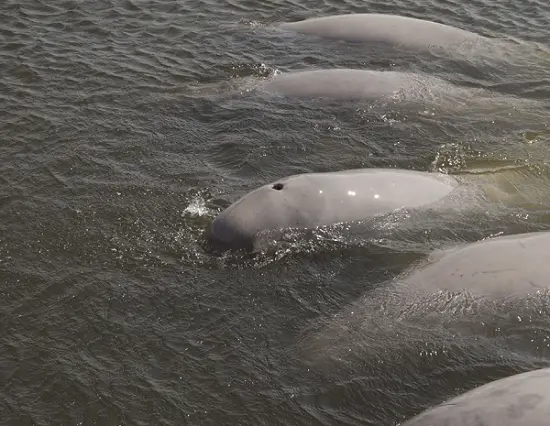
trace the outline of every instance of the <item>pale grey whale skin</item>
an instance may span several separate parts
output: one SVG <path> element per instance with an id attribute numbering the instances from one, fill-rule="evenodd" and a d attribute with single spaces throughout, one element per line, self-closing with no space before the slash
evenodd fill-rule
<path id="1" fill-rule="evenodd" d="M 434 253 L 431 261 L 422 267 L 416 269 L 399 281 L 414 290 L 435 292 L 441 290 L 454 292 L 467 291 L 474 295 L 503 298 L 528 295 L 544 291 L 550 287 L 550 232 L 533 232 L 492 238 Z"/>
<path id="2" fill-rule="evenodd" d="M 294 228 L 306 229 L 324 225 L 356 221 L 391 212 L 403 208 L 416 208 L 434 203 L 450 194 L 458 186 L 458 182 L 452 177 L 445 174 L 393 169 L 360 169 L 323 173 L 309 173 L 290 176 L 257 188 L 233 203 L 216 217 L 205 234 L 207 241 L 220 247 L 232 249 L 253 248 L 255 239 L 258 233 L 275 229 Z"/>
<path id="3" fill-rule="evenodd" d="M 430 409 L 403 423 L 401 426 L 548 426 L 550 419 L 550 368 L 544 368 L 511 376 L 485 384 Z"/>
<path id="4" fill-rule="evenodd" d="M 444 94 L 456 90 L 455 86 L 441 79 L 408 72 L 367 70 L 336 68 L 334 69 L 324 69 L 300 71 L 279 74 L 264 82 L 260 87 L 265 91 L 281 95 L 298 98 L 310 98 L 315 97 L 345 100 L 375 100 L 400 94 L 409 98 L 425 96 L 432 90 L 438 88 L 437 92 Z"/>
<path id="5" fill-rule="evenodd" d="M 335 39 L 350 42 L 378 42 L 418 49 L 427 49 L 431 47 L 443 47 L 456 46 L 466 43 L 472 44 L 491 39 L 472 32 L 436 22 L 396 15 L 369 13 L 362 14 L 351 14 L 328 16 L 308 19 L 296 22 L 278 24 L 280 28 L 296 32 L 328 39 Z"/>

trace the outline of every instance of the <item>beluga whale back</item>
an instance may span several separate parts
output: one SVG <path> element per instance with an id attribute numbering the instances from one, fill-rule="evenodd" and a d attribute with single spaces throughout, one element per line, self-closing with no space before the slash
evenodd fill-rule
<path id="1" fill-rule="evenodd" d="M 530 232 L 496 237 L 439 251 L 433 253 L 429 262 L 402 279 L 402 283 L 413 290 L 435 292 L 441 290 L 455 292 L 466 291 L 476 296 L 506 298 L 544 292 L 550 288 L 550 232 Z"/>
<path id="2" fill-rule="evenodd" d="M 369 70 L 338 68 L 332 69 L 320 69 L 297 71 L 279 74 L 264 82 L 262 86 L 263 90 L 276 94 L 297 98 L 328 98 L 342 100 L 374 100 L 398 96 L 408 99 L 427 97 L 432 89 L 441 98 L 445 93 L 458 92 L 459 89 L 444 80 L 429 76 L 410 72 Z"/>
<path id="3" fill-rule="evenodd" d="M 432 426 L 436 425 L 457 426 L 543 426 L 549 425 L 550 413 L 550 368 L 545 368 L 515 375 L 491 382 L 476 388 L 425 411 L 412 419 L 403 423 L 402 426 Z"/>
<path id="4" fill-rule="evenodd" d="M 422 50 L 432 47 L 442 47 L 456 46 L 467 43 L 473 44 L 490 39 L 472 32 L 440 23 L 410 17 L 395 15 L 371 13 L 349 14 L 313 18 L 295 22 L 283 23 L 279 25 L 280 28 L 304 34 L 325 38 L 357 43 L 362 42 L 371 42 L 386 43 L 396 46 L 402 46 Z"/>

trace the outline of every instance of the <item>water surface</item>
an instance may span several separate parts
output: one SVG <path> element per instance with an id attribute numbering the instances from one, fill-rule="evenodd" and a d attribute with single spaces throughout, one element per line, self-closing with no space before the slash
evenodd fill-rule
<path id="1" fill-rule="evenodd" d="M 401 167 L 464 174 L 518 166 L 539 185 L 533 189 L 544 201 L 549 157 L 547 47 L 550 6 L 544 1 L 514 1 L 498 7 L 488 1 L 274 1 L 57 1 L 6 0 L 0 7 L 0 62 L 3 72 L 0 81 L 0 210 L 1 380 L 0 417 L 5 425 L 149 425 L 153 424 L 272 425 L 393 425 L 444 399 L 487 381 L 547 364 L 549 339 L 547 302 L 543 299 L 513 307 L 515 315 L 499 319 L 505 307 L 494 306 L 495 321 L 483 328 L 472 318 L 473 335 L 460 335 L 435 323 L 397 322 L 397 310 L 369 309 L 369 300 L 400 306 L 395 300 L 364 297 L 425 256 L 433 248 L 492 235 L 550 229 L 548 204 L 479 209 L 469 215 L 416 216 L 408 211 L 371 223 L 372 232 L 357 235 L 341 230 L 319 231 L 316 240 L 294 238 L 254 256 L 239 253 L 216 256 L 204 251 L 199 240 L 204 229 L 221 208 L 257 186 L 289 174 L 366 167 Z M 410 111 L 391 104 L 340 103 L 272 98 L 241 90 L 243 81 L 268 78 L 279 72 L 325 66 L 426 72 L 468 88 L 483 89 L 508 100 L 497 107 L 489 102 L 487 114 L 466 105 L 429 106 Z M 441 22 L 511 42 L 507 56 L 486 57 L 404 52 L 283 35 L 271 29 L 274 23 L 326 14 L 357 12 L 397 13 Z M 349 340 L 336 319 L 362 300 L 365 314 Z M 418 312 L 438 312 L 435 299 Z"/>

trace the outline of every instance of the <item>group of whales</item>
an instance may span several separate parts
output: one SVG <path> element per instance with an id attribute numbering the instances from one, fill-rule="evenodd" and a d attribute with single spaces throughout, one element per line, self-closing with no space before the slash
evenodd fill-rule
<path id="1" fill-rule="evenodd" d="M 499 69 L 506 69 L 499 58 L 513 56 L 524 62 L 534 53 L 537 58 L 541 52 L 531 52 L 532 46 L 522 44 L 520 50 L 513 47 L 517 42 L 511 43 L 507 40 L 492 38 L 440 23 L 404 16 L 373 13 L 358 13 L 314 18 L 277 25 L 277 30 L 344 42 L 380 45 L 412 52 L 452 53 L 453 57 L 466 57 L 470 60 L 475 57 L 497 60 Z M 325 97 L 335 99 L 355 99 L 370 100 L 397 95 L 404 99 L 417 96 L 449 96 L 450 92 L 459 91 L 459 87 L 433 75 L 407 71 L 338 68 L 334 69 L 307 69 L 279 74 L 263 82 L 260 87 L 268 92 L 294 97 Z M 479 90 L 471 93 L 477 97 L 483 92 Z"/>
<path id="2" fill-rule="evenodd" d="M 301 21 L 281 24 L 279 28 L 313 36 L 344 41 L 352 43 L 367 42 L 381 43 L 418 50 L 436 49 L 454 46 L 458 48 L 472 47 L 490 41 L 490 39 L 465 30 L 434 22 L 402 16 L 378 14 L 359 14 L 339 15 L 308 19 Z M 376 99 L 394 94 L 416 84 L 426 86 L 443 82 L 436 78 L 408 72 L 347 69 L 322 69 L 301 71 L 278 75 L 264 84 L 263 88 L 268 91 L 294 97 L 305 97 L 320 96 L 341 99 Z M 439 86 L 447 87 L 450 85 L 440 84 Z"/>
<path id="3" fill-rule="evenodd" d="M 264 232 L 289 228 L 310 229 L 325 225 L 358 221 L 390 213 L 402 209 L 424 209 L 443 206 L 465 184 L 456 177 L 440 173 L 392 169 L 362 169 L 320 173 L 309 173 L 285 177 L 256 189 L 234 202 L 214 219 L 204 234 L 208 242 L 224 249 L 254 249 L 257 237 Z M 550 231 L 497 237 L 456 247 L 438 254 L 437 258 L 415 270 L 403 279 L 404 285 L 430 290 L 468 291 L 486 296 L 503 297 L 535 293 L 547 289 L 550 269 Z M 430 409 L 405 422 L 403 426 L 455 425 L 516 426 L 522 425 L 541 426 L 550 420 L 550 368 L 515 375 L 482 386 Z M 353 42 L 375 41 L 417 49 L 458 46 L 468 43 L 484 43 L 491 39 L 464 30 L 437 23 L 400 16 L 376 14 L 355 14 L 317 18 L 279 25 L 283 29 L 314 36 Z M 339 98 L 365 98 L 372 99 L 394 93 L 412 80 L 411 74 L 386 71 L 338 70 L 314 70 L 279 75 L 264 86 L 269 90 L 292 96 L 325 96 Z"/>

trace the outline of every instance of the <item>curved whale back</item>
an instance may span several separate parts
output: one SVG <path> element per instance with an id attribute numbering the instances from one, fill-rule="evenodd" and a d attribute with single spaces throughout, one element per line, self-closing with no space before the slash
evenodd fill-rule
<path id="1" fill-rule="evenodd" d="M 291 176 L 263 186 L 249 193 L 231 205 L 214 219 L 206 235 L 210 242 L 229 248 L 251 248 L 258 233 L 275 229 L 294 228 L 313 228 L 319 226 L 360 220 L 386 213 L 402 208 L 414 208 L 434 203 L 451 193 L 459 185 L 455 179 L 444 174 L 390 169 L 365 169 L 325 173 L 312 173 Z"/>
<path id="2" fill-rule="evenodd" d="M 383 71 L 348 69 L 324 69 L 320 70 L 311 70 L 294 72 L 277 75 L 264 83 L 263 89 L 278 94 L 295 97 L 321 97 L 338 99 L 361 100 L 375 100 L 380 98 L 394 95 L 404 90 L 411 91 L 416 88 L 420 90 L 428 86 L 421 76 L 413 73 L 393 71 Z M 447 85 L 451 85 L 433 77 L 432 85 L 438 82 Z"/>
<path id="3" fill-rule="evenodd" d="M 401 426 L 431 426 L 435 425 L 456 426 L 545 426 L 549 424 L 550 414 L 550 368 L 545 368 L 515 375 L 483 385 L 428 410 L 408 421 L 404 422 Z"/>
<path id="4" fill-rule="evenodd" d="M 466 291 L 484 296 L 503 297 L 532 294 L 547 289 L 550 285 L 550 232 L 537 232 L 493 238 L 445 251 L 437 253 L 430 263 L 414 271 L 400 281 L 414 289 L 433 291 L 441 290 L 454 291 Z"/>
<path id="5" fill-rule="evenodd" d="M 414 18 L 396 15 L 378 14 L 349 14 L 314 18 L 296 22 L 279 24 L 281 28 L 305 34 L 312 35 L 324 38 L 335 39 L 351 42 L 380 42 L 420 49 L 425 49 L 431 47 L 443 47 L 477 42 L 486 38 L 475 33 L 440 23 Z"/>

